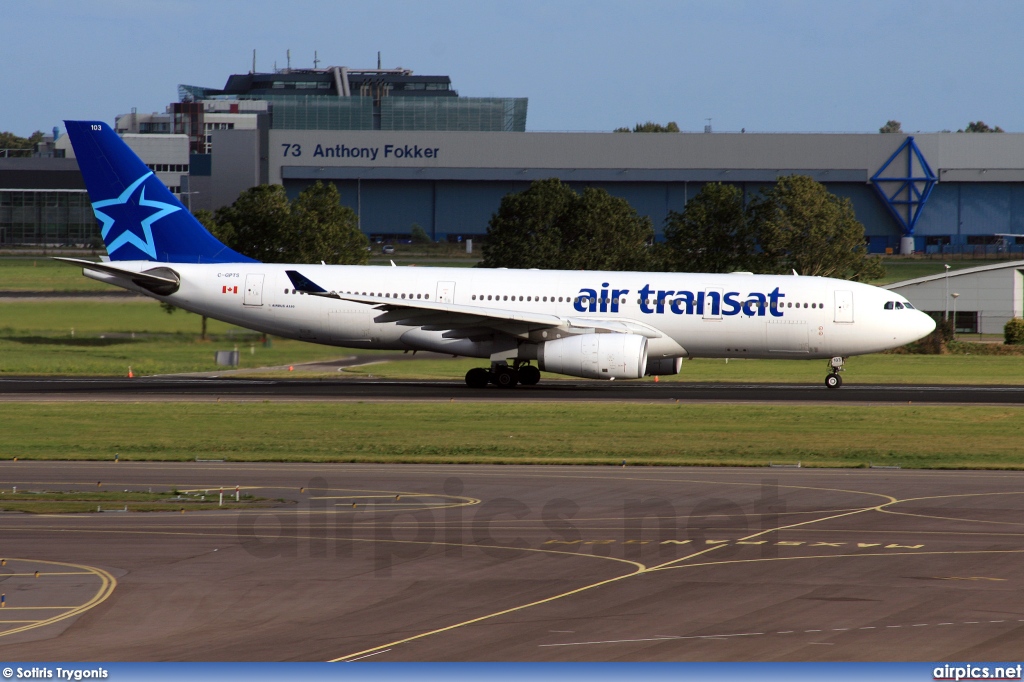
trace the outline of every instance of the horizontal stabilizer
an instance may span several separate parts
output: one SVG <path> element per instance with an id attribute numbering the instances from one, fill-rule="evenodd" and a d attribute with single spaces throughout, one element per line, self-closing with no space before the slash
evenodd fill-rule
<path id="1" fill-rule="evenodd" d="M 153 293 L 166 296 L 176 292 L 180 285 L 180 278 L 175 271 L 167 267 L 159 267 L 143 272 L 137 272 L 105 263 L 100 263 L 79 259 L 59 257 L 55 257 L 54 260 L 71 264 L 87 269 L 104 273 L 127 279 L 139 286 Z"/>

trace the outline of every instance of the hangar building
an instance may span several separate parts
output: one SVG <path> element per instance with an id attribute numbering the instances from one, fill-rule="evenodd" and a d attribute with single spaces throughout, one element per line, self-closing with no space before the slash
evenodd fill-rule
<path id="1" fill-rule="evenodd" d="M 214 209 L 232 203 L 241 191 L 262 183 L 282 183 L 292 197 L 317 180 L 335 182 L 343 201 L 358 213 L 361 229 L 369 235 L 404 237 L 416 223 L 438 240 L 483 235 L 504 194 L 526 189 L 532 180 L 557 177 L 576 188 L 599 187 L 628 200 L 641 214 L 650 217 L 659 235 L 669 211 L 680 211 L 706 182 L 731 182 L 749 198 L 784 174 L 805 174 L 825 184 L 831 192 L 850 199 L 873 252 L 918 252 L 999 257 L 1024 256 L 1024 133 L 816 134 L 723 132 L 683 133 L 526 132 L 527 98 L 466 98 L 453 89 L 449 76 L 420 76 L 407 69 L 356 69 L 329 67 L 231 75 L 223 88 L 180 85 L 178 100 L 163 113 L 119 115 L 114 127 L 140 149 L 149 149 L 143 138 L 178 137 L 167 151 L 147 160 L 193 209 Z M 0 189 L 0 243 L 31 243 L 42 234 L 81 233 L 81 223 L 50 223 L 43 213 L 25 208 L 50 199 L 39 194 L 47 183 L 44 167 L 5 168 Z M 53 173 L 66 170 L 53 159 Z"/>
<path id="2" fill-rule="evenodd" d="M 525 189 L 532 180 L 557 177 L 578 189 L 592 185 L 624 198 L 642 214 L 650 216 L 659 234 L 669 211 L 678 211 L 709 181 L 739 185 L 748 198 L 783 175 L 805 174 L 826 185 L 831 192 L 850 199 L 867 233 L 870 250 L 877 253 L 902 249 L 922 252 L 988 254 L 1024 251 L 1024 134 L 933 133 L 910 136 L 894 134 L 605 133 L 295 130 L 271 126 L 262 140 L 254 131 L 215 131 L 211 183 L 234 188 L 266 182 L 283 184 L 292 196 L 317 180 L 335 182 L 345 203 L 358 212 L 364 233 L 394 235 L 407 234 L 414 222 L 438 239 L 449 235 L 481 235 L 504 194 Z"/>
<path id="3" fill-rule="evenodd" d="M 927 312 L 938 320 L 946 316 L 953 319 L 957 333 L 1002 334 L 1004 325 L 1013 317 L 1024 317 L 1024 259 L 958 270 L 896 283 L 885 287 L 904 296 L 919 309 Z"/>

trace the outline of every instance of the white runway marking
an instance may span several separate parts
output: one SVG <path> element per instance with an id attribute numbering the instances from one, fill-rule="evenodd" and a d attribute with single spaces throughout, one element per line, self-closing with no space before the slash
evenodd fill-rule
<path id="1" fill-rule="evenodd" d="M 693 640 L 725 640 L 731 638 L 801 633 L 808 634 L 827 632 L 825 629 L 806 629 L 801 631 L 789 630 L 769 632 L 721 633 L 702 635 L 677 636 L 671 635 L 659 635 L 643 638 L 603 640 L 542 644 L 538 647 L 562 647 L 607 644 L 640 643 L 647 642 Z M 828 632 L 847 632 L 853 630 L 895 629 L 907 627 L 952 626 L 957 625 L 980 624 L 979 620 L 958 622 L 924 623 L 905 625 L 867 626 L 856 628 L 851 627 L 841 628 L 831 628 Z M 1006 623 L 1006 620 L 991 620 L 986 622 L 994 624 Z M 1024 619 L 1020 619 L 1016 622 L 1024 623 Z"/>

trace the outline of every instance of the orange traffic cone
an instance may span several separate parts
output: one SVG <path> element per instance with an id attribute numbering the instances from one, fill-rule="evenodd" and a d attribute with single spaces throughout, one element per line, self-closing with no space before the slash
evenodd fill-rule
<path id="1" fill-rule="evenodd" d="M 294 371 L 294 367 L 293 366 L 289 366 L 289 371 Z"/>
<path id="2" fill-rule="evenodd" d="M 655 375 L 654 378 L 654 382 L 657 383 L 659 382 L 659 376 Z"/>
<path id="3" fill-rule="evenodd" d="M 129 366 L 128 371 L 128 378 L 134 378 L 134 375 L 131 366 Z"/>

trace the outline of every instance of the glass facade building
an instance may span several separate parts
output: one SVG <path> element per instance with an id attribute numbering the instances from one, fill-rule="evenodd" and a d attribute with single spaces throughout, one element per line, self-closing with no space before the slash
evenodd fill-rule
<path id="1" fill-rule="evenodd" d="M 269 74 L 259 73 L 231 75 L 222 90 L 185 84 L 178 87 L 180 102 L 172 106 L 182 110 L 201 107 L 210 100 L 267 101 L 271 128 L 283 130 L 364 130 L 525 132 L 528 100 L 524 98 L 461 97 L 452 89 L 449 76 L 418 76 L 405 69 L 350 70 L 344 66 L 324 69 L 288 69 Z"/>
<path id="2" fill-rule="evenodd" d="M 88 245 L 99 237 L 99 226 L 85 190 L 5 190 L 0 190 L 0 245 L 28 244 L 53 246 L 66 245 Z"/>

